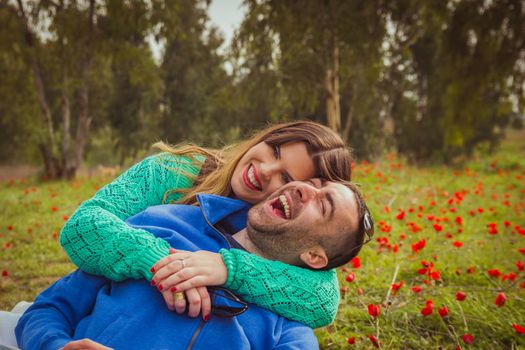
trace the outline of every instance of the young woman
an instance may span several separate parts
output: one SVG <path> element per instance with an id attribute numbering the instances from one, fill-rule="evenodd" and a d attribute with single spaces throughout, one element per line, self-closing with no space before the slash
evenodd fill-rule
<path id="1" fill-rule="evenodd" d="M 334 181 L 351 179 L 351 154 L 337 134 L 322 125 L 308 121 L 298 121 L 270 126 L 238 145 L 219 151 L 208 150 L 195 146 L 173 148 L 162 143 L 157 145 L 164 153 L 147 158 L 134 166 L 82 204 L 65 225 L 61 234 L 61 243 L 73 262 L 86 272 L 102 275 L 117 281 L 129 278 L 152 278 L 151 268 L 155 263 L 169 255 L 169 244 L 143 230 L 130 228 L 123 220 L 151 206 L 166 203 L 196 204 L 196 193 L 206 193 L 234 197 L 253 204 L 257 203 L 289 181 L 320 177 Z M 232 290 L 248 301 L 269 309 L 286 317 L 317 328 L 329 324 L 336 315 L 339 297 L 338 285 L 335 271 L 312 271 L 264 259 L 237 249 L 221 253 L 227 264 L 228 279 L 224 286 Z M 280 290 L 289 305 L 284 305 L 269 297 L 265 290 Z M 258 266 L 258 273 L 254 275 L 242 268 L 247 265 Z M 172 301 L 165 295 L 166 302 L 171 305 Z M 205 319 L 210 315 L 202 313 Z"/>

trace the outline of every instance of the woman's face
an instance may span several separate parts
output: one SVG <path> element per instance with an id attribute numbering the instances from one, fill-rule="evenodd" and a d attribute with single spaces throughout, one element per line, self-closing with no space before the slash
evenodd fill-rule
<path id="1" fill-rule="evenodd" d="M 305 143 L 301 142 L 286 143 L 279 146 L 273 147 L 264 142 L 261 142 L 249 149 L 240 160 L 235 169 L 231 181 L 232 190 L 235 196 L 240 199 L 253 204 L 257 203 L 265 199 L 276 190 L 285 184 L 291 181 L 300 181 L 312 178 L 317 175 L 314 164 L 307 151 Z"/>

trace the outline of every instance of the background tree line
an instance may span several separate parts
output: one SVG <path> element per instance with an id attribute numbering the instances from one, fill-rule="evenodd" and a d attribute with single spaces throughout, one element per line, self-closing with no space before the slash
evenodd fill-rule
<path id="1" fill-rule="evenodd" d="M 48 177 L 72 177 L 86 158 L 121 162 L 127 157 L 133 157 L 157 140 L 166 140 L 173 143 L 189 140 L 203 145 L 216 147 L 235 141 L 247 131 L 266 122 L 307 118 L 324 123 L 337 130 L 361 157 L 374 158 L 386 149 L 395 149 L 415 161 L 453 161 L 480 148 L 491 149 L 496 146 L 506 127 L 523 123 L 525 60 L 525 3 L 521 0 L 452 0 L 444 1 L 390 0 L 361 1 L 357 0 L 244 0 L 246 14 L 230 48 L 222 55 L 218 49 L 224 41 L 207 16 L 208 0 L 0 0 L 0 161 L 42 161 Z M 160 58 L 156 60 L 151 50 L 151 41 L 163 48 Z"/>

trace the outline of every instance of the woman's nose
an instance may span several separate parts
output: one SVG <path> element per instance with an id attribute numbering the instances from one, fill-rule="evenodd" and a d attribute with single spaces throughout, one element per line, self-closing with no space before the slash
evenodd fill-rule
<path id="1" fill-rule="evenodd" d="M 277 162 L 274 162 L 270 163 L 262 163 L 260 164 L 260 168 L 261 176 L 267 181 L 271 180 L 272 176 L 280 171 Z"/>

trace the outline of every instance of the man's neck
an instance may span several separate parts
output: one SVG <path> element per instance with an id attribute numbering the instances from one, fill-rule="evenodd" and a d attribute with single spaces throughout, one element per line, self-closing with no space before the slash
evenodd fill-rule
<path id="1" fill-rule="evenodd" d="M 235 240 L 249 252 L 257 255 L 262 257 L 266 256 L 260 252 L 260 251 L 250 239 L 248 235 L 246 227 L 240 231 L 232 235 L 233 239 Z"/>

